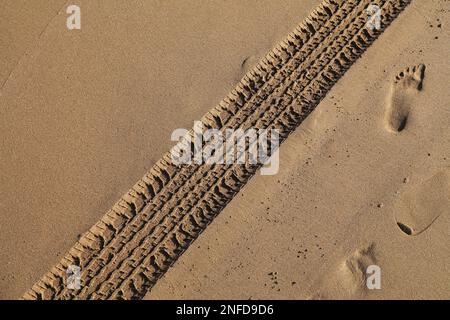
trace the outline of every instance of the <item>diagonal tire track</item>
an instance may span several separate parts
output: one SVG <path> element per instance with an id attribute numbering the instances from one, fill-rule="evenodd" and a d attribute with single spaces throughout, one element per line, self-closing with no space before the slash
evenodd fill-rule
<path id="1" fill-rule="evenodd" d="M 159 225 L 164 225 L 164 220 L 172 218 L 170 211 L 174 207 L 179 206 L 183 208 L 185 207 L 185 202 L 187 198 L 185 198 L 185 194 L 183 194 L 178 197 L 179 200 L 170 207 L 167 208 L 167 203 L 160 209 L 159 214 L 162 220 L 153 222 L 150 224 L 151 221 L 144 226 L 149 230 L 143 232 L 141 239 L 145 237 L 145 235 L 150 234 L 155 230 L 149 228 L 155 228 Z M 270 104 L 266 106 L 255 116 L 256 110 L 253 115 L 250 115 L 254 118 L 249 125 L 248 122 L 243 123 L 240 128 L 247 129 L 255 126 L 255 124 L 264 114 L 268 112 L 268 109 L 275 108 L 280 109 L 271 112 L 278 117 L 281 113 L 283 109 L 273 105 L 274 104 Z M 209 175 L 217 168 L 216 164 L 211 166 L 206 166 L 201 167 L 201 170 L 197 170 L 194 174 L 198 174 L 201 178 L 205 179 Z M 191 182 L 191 185 L 186 187 L 187 191 L 186 193 L 196 193 L 198 188 L 198 184 L 195 180 Z M 219 167 L 220 172 L 216 172 L 214 176 L 217 177 L 221 177 L 227 171 L 220 170 Z M 289 83 L 285 87 L 289 88 L 289 85 L 295 80 L 290 79 Z M 302 66 L 302 64 L 307 63 L 304 59 L 297 67 Z M 202 199 L 201 197 L 194 205 L 196 206 Z M 134 254 L 134 251 L 140 247 L 136 247 L 130 254 Z M 283 95 L 286 94 L 285 90 L 282 91 Z M 91 286 L 90 291 L 95 290 Z M 122 248 L 121 251 L 126 251 L 126 249 Z M 359 9 L 364 10 L 364 6 Z M 134 236 L 131 240 L 135 241 Z M 139 242 L 139 245 L 142 245 L 142 242 Z M 103 280 L 108 281 L 108 278 Z M 277 118 L 275 120 L 271 120 L 271 122 L 275 121 Z M 122 253 L 120 252 L 117 254 L 119 255 Z M 311 57 L 312 60 L 315 57 Z M 110 274 L 107 275 L 109 278 Z M 332 44 L 335 40 L 334 38 Z M 295 75 L 294 79 L 297 77 Z M 202 182 L 205 184 L 205 181 Z M 352 21 L 355 19 L 354 17 Z M 311 82 L 310 80 L 308 84 Z M 200 188 L 200 192 L 202 191 Z M 142 230 L 140 229 L 138 232 Z M 153 247 L 152 245 L 149 247 Z"/>
<path id="2" fill-rule="evenodd" d="M 163 242 L 163 240 L 167 239 L 170 235 L 174 236 L 175 234 L 176 233 L 172 234 L 168 233 L 163 239 L 158 239 L 158 243 L 140 243 L 142 251 L 140 252 L 133 252 L 132 255 L 138 257 L 146 257 L 149 255 L 153 254 L 158 247 L 162 247 L 168 244 Z M 214 182 L 214 186 L 208 186 L 208 188 L 216 187 L 222 183 L 223 182 L 224 182 L 222 174 L 227 173 L 226 169 L 221 168 L 220 173 L 216 171 L 214 177 L 220 176 L 219 181 Z M 184 215 L 180 217 L 181 220 L 189 218 L 189 215 Z M 195 208 L 194 209 L 190 209 L 190 211 L 192 211 L 198 208 L 198 203 L 202 199 L 198 200 Z M 151 248 L 151 252 L 146 252 L 144 248 Z M 285 123 L 281 125 L 285 126 L 283 127 L 287 127 L 290 125 L 286 123 Z M 174 228 L 181 222 L 177 221 L 176 222 L 176 226 L 175 224 Z M 255 128 L 260 128 L 260 126 L 256 125 Z M 170 232 L 175 229 L 172 229 L 168 231 Z M 257 167 L 253 167 L 255 171 Z M 205 196 L 205 192 L 201 196 Z M 310 111 L 309 111 L 305 114 L 309 114 Z M 253 170 L 250 167 L 249 171 Z M 215 199 L 210 199 L 211 202 Z M 232 196 L 228 198 L 231 200 Z M 362 20 L 366 22 L 366 19 Z M 275 125 L 273 128 L 277 128 Z M 280 119 L 279 115 L 278 118 L 276 119 Z M 350 39 L 355 39 L 354 37 Z M 292 130 L 293 128 L 289 129 Z M 323 75 L 323 73 L 320 74 Z M 135 271 L 138 272 L 140 271 Z"/>
<path id="3" fill-rule="evenodd" d="M 209 179 L 206 175 L 201 188 L 197 185 L 193 185 L 194 190 L 190 189 L 191 193 L 198 194 L 195 198 L 190 199 L 194 199 L 194 203 L 190 203 L 189 206 L 194 208 L 193 210 L 197 209 L 199 202 L 201 202 L 206 194 L 206 192 L 202 192 L 202 189 L 207 189 L 216 188 L 220 183 L 224 182 L 222 179 L 224 174 L 228 171 L 222 166 L 213 165 L 203 168 L 204 172 L 210 176 L 213 175 Z M 140 240 L 137 246 L 131 246 L 135 248 L 128 254 L 133 256 L 140 257 L 144 257 L 149 254 L 153 254 L 155 250 L 159 247 L 164 240 L 171 235 L 170 233 L 173 229 L 166 231 L 166 236 L 162 239 L 158 240 L 160 241 L 158 245 L 155 243 L 146 243 L 145 235 L 152 233 L 153 229 L 148 232 L 143 232 L 141 239 L 143 239 L 142 242 Z M 281 107 L 276 105 L 269 105 L 268 109 L 274 109 L 270 111 L 266 108 L 265 110 L 261 111 L 259 115 L 254 115 L 255 120 L 248 125 L 243 124 L 241 128 L 245 129 L 252 128 L 267 128 L 267 125 L 258 125 L 264 118 L 264 114 L 271 115 L 275 115 L 274 119 L 269 122 L 272 123 L 280 119 L 284 112 L 289 106 L 285 107 Z M 162 212 L 163 219 L 165 220 L 181 218 L 182 219 L 187 217 L 186 215 L 181 217 L 173 217 L 173 212 L 171 215 L 170 208 L 163 211 Z M 307 80 L 306 85 L 298 89 L 299 93 L 306 88 L 304 87 L 309 87 L 311 83 L 317 77 L 317 73 L 312 80 Z M 179 207 L 183 208 L 187 207 L 186 201 L 187 202 L 189 198 L 182 198 L 181 202 L 177 204 Z M 154 226 L 163 225 L 165 221 L 157 221 Z M 365 11 L 365 6 L 361 6 L 359 13 L 360 14 Z M 207 185 L 205 179 L 208 179 L 208 182 L 214 182 L 214 185 Z M 286 90 L 282 92 L 283 96 L 287 96 Z M 109 274 L 106 280 L 107 282 L 112 275 L 113 274 Z M 146 248 L 151 248 L 151 252 L 147 252 Z M 350 23 L 357 19 L 358 16 L 352 19 Z M 175 220 L 176 224 L 177 224 L 181 221 Z M 95 290 L 94 288 L 90 288 L 91 292 Z M 296 95 L 291 95 L 292 100 Z M 330 44 L 335 44 L 336 38 L 335 40 Z M 127 261 L 122 260 L 124 264 Z M 316 58 L 320 59 L 321 55 Z M 276 128 L 276 126 L 272 126 L 272 128 Z M 300 66 L 301 67 L 303 63 L 301 63 Z M 104 285 L 108 287 L 108 284 Z M 319 72 L 322 70 L 320 68 Z M 175 225 L 173 228 L 177 227 Z M 364 17 L 364 21 L 366 20 Z M 227 168 L 228 170 L 231 168 Z M 216 180 L 220 180 L 216 182 Z"/>
<path id="4" fill-rule="evenodd" d="M 141 298 L 146 292 L 223 208 L 256 171 L 259 166 L 253 165 L 177 167 L 171 163 L 170 155 L 166 154 L 134 188 L 126 195 L 92 228 L 80 240 L 59 263 L 23 296 L 27 299 L 74 299 Z M 380 33 L 368 30 L 364 27 L 367 17 L 361 9 L 375 3 L 382 6 L 382 30 L 406 7 L 410 0 L 346 1 L 325 0 L 305 21 L 248 74 L 228 97 L 201 120 L 207 128 L 243 127 L 270 128 L 280 129 L 282 141 L 302 122 L 321 100 L 332 86 Z M 82 279 L 84 288 L 73 292 L 64 286 L 65 270 L 69 264 L 76 264 L 83 267 Z"/>

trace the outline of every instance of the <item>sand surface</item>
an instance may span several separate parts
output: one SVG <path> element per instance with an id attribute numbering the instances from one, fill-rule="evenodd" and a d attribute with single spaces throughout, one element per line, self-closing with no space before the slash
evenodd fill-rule
<path id="1" fill-rule="evenodd" d="M 146 297 L 150 299 L 226 298 L 245 299 L 360 299 L 450 299 L 450 252 L 448 248 L 450 233 L 450 127 L 450 92 L 448 88 L 450 73 L 447 59 L 450 55 L 448 28 L 448 5 L 441 1 L 414 1 L 411 5 L 337 84 L 310 117 L 281 148 L 280 173 L 275 176 L 257 176 L 251 181 Z M 392 99 L 393 90 L 398 90 L 409 97 L 395 103 L 406 103 L 411 107 L 406 127 L 397 134 L 388 130 L 386 114 Z M 426 64 L 422 90 L 418 93 L 399 85 L 392 89 L 392 82 L 405 67 Z M 361 281 L 368 265 L 380 265 L 382 277 L 380 290 L 368 290 Z M 417 235 L 408 235 L 401 231 L 396 222 L 404 223 L 416 230 Z"/>
<path id="2" fill-rule="evenodd" d="M 146 299 L 261 298 L 450 298 L 450 254 L 448 247 L 450 232 L 450 120 L 448 2 L 440 0 L 422 1 L 415 0 L 338 82 L 313 113 L 281 147 L 280 172 L 274 176 L 255 176 L 189 248 L 148 294 Z M 170 135 L 175 128 L 188 128 L 230 91 L 249 68 L 318 5 L 320 1 L 163 1 L 78 1 L 82 11 L 82 28 L 79 32 L 66 30 L 65 1 L 35 1 L 31 4 L 7 0 L 0 3 L 0 83 L 1 141 L 0 236 L 0 298 L 18 298 L 61 258 L 83 232 L 93 225 L 171 146 Z M 364 284 L 365 270 L 369 265 L 379 265 L 382 272 L 381 290 L 367 290 Z"/>

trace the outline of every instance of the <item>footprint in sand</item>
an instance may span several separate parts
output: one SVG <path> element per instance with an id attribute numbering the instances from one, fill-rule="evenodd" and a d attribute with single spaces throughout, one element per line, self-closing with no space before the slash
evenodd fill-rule
<path id="1" fill-rule="evenodd" d="M 373 243 L 366 247 L 355 251 L 343 262 L 338 271 L 338 277 L 344 295 L 353 298 L 362 298 L 366 294 L 367 288 L 366 282 L 367 274 L 367 268 L 371 265 L 376 264 L 376 260 L 374 248 L 374 244 Z"/>
<path id="2" fill-rule="evenodd" d="M 427 229 L 440 215 L 450 211 L 450 168 L 439 172 L 426 181 L 412 187 L 401 194 L 398 200 L 394 205 L 396 222 L 401 231 L 408 235 L 418 235 Z"/>
<path id="3" fill-rule="evenodd" d="M 425 73 L 425 65 L 421 64 L 417 66 L 409 67 L 402 71 L 396 76 L 395 80 L 392 84 L 389 100 L 387 107 L 385 120 L 387 129 L 392 132 L 397 133 L 403 131 L 407 125 L 408 119 L 412 107 L 414 107 L 414 103 L 415 95 L 422 89 L 422 85 Z"/>
<path id="4" fill-rule="evenodd" d="M 309 298 L 312 299 L 317 300 L 328 299 L 362 299 L 367 294 L 368 290 L 366 282 L 367 280 L 367 268 L 372 265 L 376 265 L 377 261 L 375 253 L 375 244 L 372 243 L 368 245 L 356 250 L 351 253 L 337 265 L 335 272 L 332 272 L 325 277 L 321 290 Z"/>

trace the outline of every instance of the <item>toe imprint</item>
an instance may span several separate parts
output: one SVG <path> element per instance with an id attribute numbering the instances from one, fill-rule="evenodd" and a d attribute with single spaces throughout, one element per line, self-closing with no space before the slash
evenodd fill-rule
<path id="1" fill-rule="evenodd" d="M 424 64 L 420 64 L 413 67 L 409 67 L 398 74 L 395 79 L 394 84 L 399 86 L 403 89 L 414 89 L 419 91 L 422 90 L 422 86 L 426 68 Z"/>

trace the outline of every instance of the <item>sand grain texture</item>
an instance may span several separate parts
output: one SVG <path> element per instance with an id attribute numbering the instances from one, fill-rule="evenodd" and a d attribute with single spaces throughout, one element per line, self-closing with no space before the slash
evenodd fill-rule
<path id="1" fill-rule="evenodd" d="M 442 85 L 448 77 L 441 58 L 449 52 L 433 38 L 426 41 L 423 21 L 433 19 L 446 26 L 444 1 L 432 1 L 428 4 L 413 2 L 356 64 L 356 60 L 382 32 L 366 28 L 369 1 L 325 1 L 320 8 L 254 67 L 256 56 L 248 56 L 241 60 L 241 71 L 250 70 L 234 90 L 201 120 L 207 128 L 279 128 L 283 140 L 292 135 L 281 148 L 281 172 L 273 177 L 257 176 L 247 183 L 260 167 L 252 165 L 214 166 L 198 165 L 175 167 L 167 154 L 98 222 L 80 238 L 68 254 L 26 293 L 25 299 L 140 299 L 156 284 L 146 298 L 369 298 L 412 297 L 417 298 L 448 297 L 449 254 L 445 249 L 449 220 L 446 210 L 448 185 L 446 170 L 448 166 L 446 120 L 450 119 Z M 386 28 L 410 1 L 375 1 L 382 9 L 382 30 Z M 379 264 L 383 271 L 382 290 L 369 290 L 365 287 L 366 267 Z M 65 285 L 65 271 L 70 264 L 82 266 L 82 290 L 68 290 Z M 395 42 L 380 59 L 381 43 L 409 30 L 409 22 L 419 33 Z M 13 97 L 14 82 L 9 82 L 5 92 Z M 420 15 L 428 10 L 434 15 L 429 19 Z M 423 109 L 424 101 L 433 104 L 427 109 Z M 437 264 L 427 264 L 431 255 Z"/>

